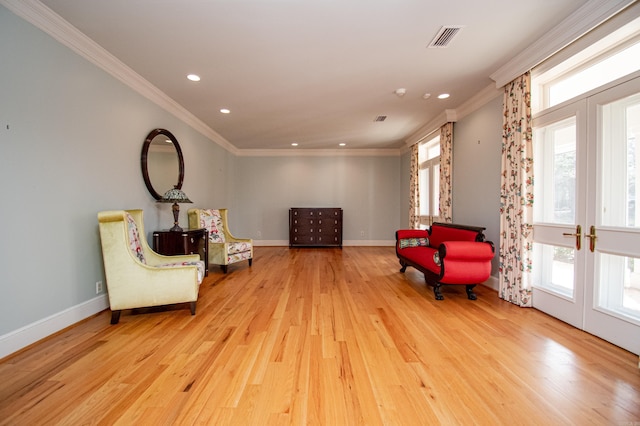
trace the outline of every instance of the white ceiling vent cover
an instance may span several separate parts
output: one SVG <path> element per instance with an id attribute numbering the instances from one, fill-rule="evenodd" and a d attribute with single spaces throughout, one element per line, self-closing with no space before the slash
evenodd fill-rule
<path id="1" fill-rule="evenodd" d="M 437 34 L 427 47 L 429 48 L 444 48 L 448 47 L 451 42 L 464 26 L 460 25 L 455 26 L 445 26 L 441 27 Z"/>

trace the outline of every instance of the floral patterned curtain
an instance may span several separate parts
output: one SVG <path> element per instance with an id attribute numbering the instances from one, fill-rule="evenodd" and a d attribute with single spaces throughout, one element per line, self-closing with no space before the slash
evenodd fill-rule
<path id="1" fill-rule="evenodd" d="M 530 73 L 528 72 L 505 86 L 503 109 L 502 163 L 500 220 L 499 279 L 499 297 L 522 307 L 532 307 L 531 294 L 531 264 L 533 240 L 533 149 L 532 145 Z"/>
<path id="2" fill-rule="evenodd" d="M 440 193 L 439 198 L 440 202 L 439 211 L 439 216 L 441 221 L 448 223 L 452 223 L 452 187 L 451 183 L 453 170 L 452 169 L 452 155 L 453 133 L 453 122 L 448 122 L 441 127 L 440 132 Z"/>
<path id="3" fill-rule="evenodd" d="M 410 161 L 410 196 L 409 219 L 409 225 L 411 229 L 418 229 L 420 224 L 419 181 L 419 159 L 418 157 L 419 147 L 418 143 L 411 146 Z"/>

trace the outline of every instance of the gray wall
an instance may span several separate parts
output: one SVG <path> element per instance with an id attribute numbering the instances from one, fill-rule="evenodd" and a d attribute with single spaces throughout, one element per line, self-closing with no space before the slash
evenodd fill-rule
<path id="1" fill-rule="evenodd" d="M 228 207 L 231 211 L 232 232 L 266 242 L 284 242 L 288 235 L 287 210 L 293 206 L 339 206 L 345 210 L 344 240 L 357 244 L 393 242 L 395 229 L 408 227 L 409 152 L 396 156 L 235 156 L 155 104 L 0 6 L 0 178 L 4 185 L 0 221 L 5 226 L 0 244 L 0 343 L 17 332 L 96 299 L 95 282 L 104 279 L 96 214 L 105 209 L 144 208 L 146 233 L 172 225 L 170 205 L 156 203 L 145 188 L 140 171 L 140 151 L 147 134 L 157 126 L 171 130 L 180 143 L 185 159 L 184 189 L 196 207 Z M 453 209 L 455 222 L 487 226 L 487 238 L 498 241 L 501 109 L 498 98 L 454 125 Z M 186 210 L 192 205 L 183 205 L 180 220 L 186 226 Z"/>
<path id="2" fill-rule="evenodd" d="M 369 157 L 339 155 L 335 156 L 265 157 L 237 157 L 238 168 L 234 184 L 238 208 L 233 213 L 233 233 L 274 242 L 288 241 L 288 211 L 290 207 L 341 207 L 343 211 L 343 240 L 350 244 L 386 241 L 391 243 L 395 238 L 395 232 L 400 222 L 400 156 L 373 156 Z"/>
<path id="3" fill-rule="evenodd" d="M 0 242 L 0 354 L 4 353 L 2 344 L 19 332 L 96 299 L 95 282 L 104 279 L 96 214 L 101 210 L 144 208 L 147 237 L 151 231 L 170 227 L 173 221 L 169 204 L 157 204 L 147 191 L 140 172 L 140 152 L 145 138 L 152 129 L 160 127 L 170 130 L 180 142 L 185 162 L 185 177 L 183 188 L 194 204 L 181 206 L 181 225 L 187 225 L 186 210 L 190 207 L 228 207 L 232 212 L 232 232 L 253 237 L 261 230 L 263 240 L 287 240 L 287 209 L 293 206 L 339 206 L 345 209 L 345 240 L 392 241 L 401 220 L 401 156 L 263 157 L 238 157 L 226 151 L 180 120 L 4 8 L 0 7 L 0 177 L 3 184 L 3 204 L 0 218 L 5 227 Z"/>
<path id="4" fill-rule="evenodd" d="M 0 5 L 0 180 L 3 184 L 1 222 L 4 227 L 0 241 L 0 336 L 75 306 L 96 297 L 95 282 L 104 279 L 96 215 L 102 209 L 144 208 L 147 231 L 169 227 L 173 222 L 169 204 L 156 204 L 147 191 L 141 176 L 140 155 L 143 141 L 151 130 L 157 127 L 169 128 L 181 143 L 187 169 L 183 187 L 192 200 L 205 204 L 229 204 L 228 176 L 235 160 L 222 149 L 168 113 L 7 10 Z M 216 191 L 210 191 L 208 182 L 223 182 Z M 186 225 L 186 209 L 180 221 Z"/>
<path id="5" fill-rule="evenodd" d="M 492 263 L 492 275 L 497 276 L 498 270 L 499 223 L 502 134 L 502 97 L 499 96 L 454 124 L 453 161 L 453 178 L 452 182 L 453 192 L 453 222 L 486 227 L 485 236 L 496 245 L 496 254 Z"/>

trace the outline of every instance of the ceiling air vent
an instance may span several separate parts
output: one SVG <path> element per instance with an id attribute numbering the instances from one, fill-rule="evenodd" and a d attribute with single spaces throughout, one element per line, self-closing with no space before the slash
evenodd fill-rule
<path id="1" fill-rule="evenodd" d="M 448 47 L 451 42 L 454 38 L 464 26 L 459 25 L 457 26 L 443 26 L 438 32 L 434 38 L 427 47 L 429 48 L 444 48 Z"/>
<path id="2" fill-rule="evenodd" d="M 386 120 L 387 116 L 381 115 L 379 116 L 377 116 L 374 120 L 374 122 L 382 122 Z"/>

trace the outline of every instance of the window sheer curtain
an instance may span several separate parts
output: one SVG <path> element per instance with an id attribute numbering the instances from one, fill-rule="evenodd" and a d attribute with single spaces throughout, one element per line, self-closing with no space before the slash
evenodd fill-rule
<path id="1" fill-rule="evenodd" d="M 418 229 L 420 224 L 420 212 L 419 174 L 419 144 L 415 144 L 411 146 L 410 159 L 410 191 L 409 224 L 411 229 Z"/>
<path id="2" fill-rule="evenodd" d="M 533 245 L 533 155 L 531 120 L 531 93 L 530 73 L 528 72 L 505 86 L 503 109 L 504 114 L 503 121 L 500 224 L 499 276 L 499 297 L 522 307 L 532 306 L 531 293 L 531 264 Z"/>
<path id="3" fill-rule="evenodd" d="M 440 128 L 440 173 L 439 216 L 441 221 L 448 223 L 452 223 L 452 171 L 452 155 L 453 133 L 453 122 L 448 122 Z"/>

